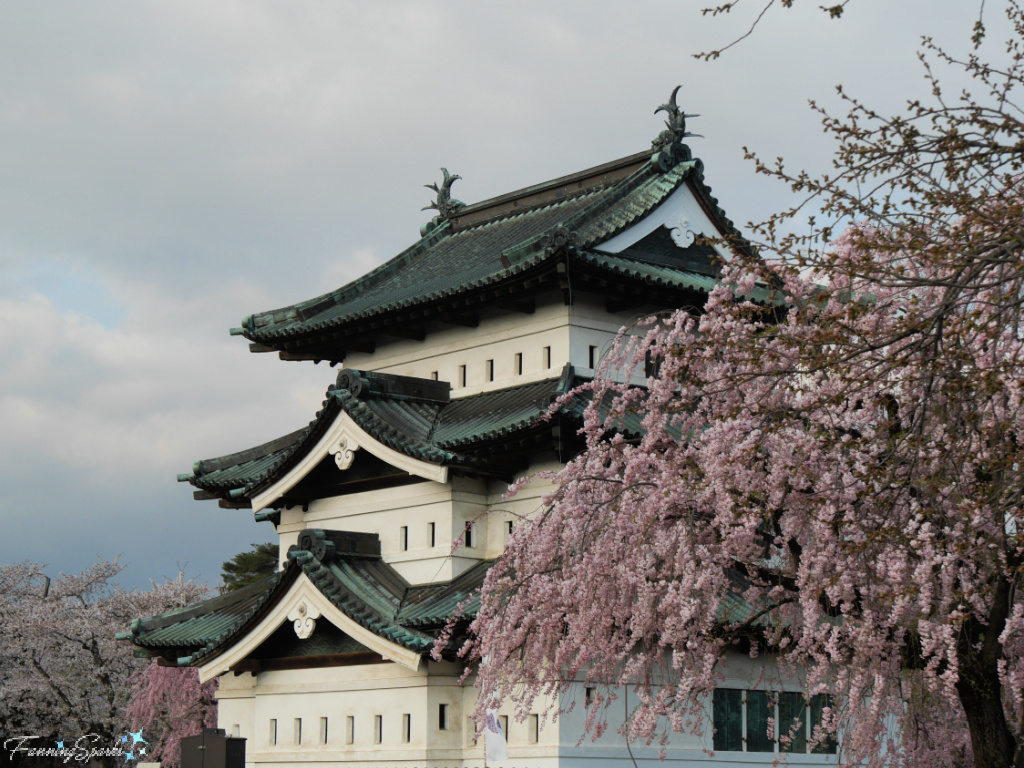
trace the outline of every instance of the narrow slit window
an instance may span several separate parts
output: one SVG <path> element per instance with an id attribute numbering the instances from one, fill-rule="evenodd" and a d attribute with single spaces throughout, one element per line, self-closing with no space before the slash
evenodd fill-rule
<path id="1" fill-rule="evenodd" d="M 767 691 L 747 691 L 746 692 L 746 752 L 775 752 L 775 740 L 774 733 L 769 734 L 769 720 L 775 718 L 774 705 Z"/>
<path id="2" fill-rule="evenodd" d="M 516 375 L 522 376 L 523 372 L 523 353 L 515 353 L 515 367 Z"/>
<path id="3" fill-rule="evenodd" d="M 408 551 L 409 545 L 408 526 L 402 526 L 400 529 L 400 547 L 402 551 Z"/>
<path id="4" fill-rule="evenodd" d="M 598 361 L 598 347 L 594 345 L 589 345 L 589 368 L 596 369 Z"/>
<path id="5" fill-rule="evenodd" d="M 743 751 L 743 728 L 742 691 L 737 689 L 716 688 L 713 693 L 713 750 L 718 751 Z"/>
<path id="6" fill-rule="evenodd" d="M 439 378 L 439 372 L 437 371 L 432 371 L 430 375 L 430 379 L 437 381 Z"/>
<path id="7" fill-rule="evenodd" d="M 779 695 L 778 705 L 779 709 L 778 723 L 779 747 L 779 752 L 807 753 L 807 704 L 802 694 L 795 692 L 784 692 Z"/>
<path id="8" fill-rule="evenodd" d="M 374 715 L 374 744 L 382 744 L 382 715 Z"/>
<path id="9" fill-rule="evenodd" d="M 835 754 L 837 750 L 837 743 L 834 735 L 824 734 L 821 730 L 824 707 L 833 707 L 831 695 L 827 694 L 819 694 L 811 698 L 809 709 L 810 720 L 809 727 L 811 737 L 823 736 L 818 744 L 813 749 L 813 753 L 824 753 Z"/>
<path id="10" fill-rule="evenodd" d="M 436 523 L 432 522 L 428 524 L 428 534 L 429 546 L 432 548 L 436 546 Z"/>
<path id="11" fill-rule="evenodd" d="M 325 746 L 328 742 L 328 717 L 320 717 L 320 726 L 319 743 Z"/>
<path id="12" fill-rule="evenodd" d="M 528 737 L 529 743 L 535 744 L 539 742 L 539 714 L 530 714 L 527 721 L 528 731 Z"/>
<path id="13" fill-rule="evenodd" d="M 403 714 L 402 723 L 402 743 L 411 743 L 411 714 Z"/>
<path id="14" fill-rule="evenodd" d="M 438 711 L 438 728 L 441 730 L 449 730 L 449 705 L 445 703 L 440 703 Z"/>
<path id="15" fill-rule="evenodd" d="M 270 719 L 269 724 L 269 736 L 268 740 L 270 745 L 274 747 L 277 743 L 277 719 Z"/>
<path id="16" fill-rule="evenodd" d="M 472 548 L 474 545 L 474 540 L 473 523 L 467 523 L 465 528 L 464 539 L 464 544 L 466 548 Z"/>
<path id="17" fill-rule="evenodd" d="M 459 368 L 460 384 L 461 387 L 467 387 L 467 366 L 462 364 Z"/>
<path id="18" fill-rule="evenodd" d="M 346 716 L 346 730 L 345 743 L 349 745 L 354 744 L 355 738 L 355 729 L 354 716 Z"/>
<path id="19" fill-rule="evenodd" d="M 302 722 L 301 718 L 294 718 L 293 737 L 294 735 L 293 742 L 296 745 L 301 745 L 302 741 Z"/>
<path id="20" fill-rule="evenodd" d="M 508 741 L 509 733 L 509 719 L 507 715 L 500 715 L 498 719 L 502 734 L 506 741 Z"/>
<path id="21" fill-rule="evenodd" d="M 511 519 L 506 522 L 506 536 L 511 536 L 513 532 L 514 528 L 514 523 Z"/>
<path id="22" fill-rule="evenodd" d="M 544 365 L 545 369 L 551 369 L 551 347 L 546 345 L 543 349 L 543 353 Z"/>
<path id="23" fill-rule="evenodd" d="M 585 706 L 589 707 L 593 700 L 594 687 L 585 687 Z"/>
<path id="24" fill-rule="evenodd" d="M 232 736 L 237 738 L 241 736 L 240 729 L 240 724 L 234 724 L 232 727 Z"/>
<path id="25" fill-rule="evenodd" d="M 489 383 L 494 381 L 494 359 L 490 359 L 486 361 L 486 369 L 487 379 Z"/>

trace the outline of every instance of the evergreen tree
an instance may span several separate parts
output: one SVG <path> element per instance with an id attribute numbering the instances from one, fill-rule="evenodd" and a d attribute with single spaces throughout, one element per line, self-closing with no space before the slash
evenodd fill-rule
<path id="1" fill-rule="evenodd" d="M 260 580 L 275 573 L 278 569 L 279 548 L 277 544 L 269 543 L 253 544 L 252 550 L 239 553 L 230 560 L 222 563 L 222 573 L 223 591 L 228 592 L 238 589 Z"/>

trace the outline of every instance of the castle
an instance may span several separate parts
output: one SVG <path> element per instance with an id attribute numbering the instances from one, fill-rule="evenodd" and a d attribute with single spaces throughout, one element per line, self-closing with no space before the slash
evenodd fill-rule
<path id="1" fill-rule="evenodd" d="M 248 339 L 250 351 L 342 366 L 312 422 L 289 435 L 231 455 L 199 461 L 180 480 L 194 485 L 196 498 L 250 511 L 273 526 L 280 541 L 281 570 L 270 578 L 187 609 L 136 620 L 125 636 L 141 654 L 171 665 L 197 666 L 202 680 L 219 677 L 219 727 L 247 739 L 247 764 L 269 768 L 301 763 L 415 767 L 484 765 L 483 742 L 470 718 L 477 691 L 458 682 L 463 669 L 453 653 L 437 662 L 429 656 L 436 638 L 454 615 L 462 629 L 475 610 L 474 594 L 513 528 L 536 511 L 550 486 L 536 479 L 510 500 L 503 497 L 511 482 L 543 470 L 556 470 L 579 449 L 582 405 L 569 403 L 550 414 L 552 402 L 595 374 L 604 352 L 621 327 L 658 310 L 702 306 L 741 239 L 704 182 L 703 166 L 685 145 L 685 118 L 671 96 L 665 129 L 649 150 L 467 206 L 450 196 L 454 177 L 446 171 L 432 206 L 438 212 L 414 245 L 356 281 L 311 300 L 246 317 L 232 333 Z M 758 720 L 776 706 L 748 691 L 746 672 L 727 673 L 722 695 L 708 704 L 716 730 L 700 736 L 674 735 L 667 748 L 668 763 L 688 766 L 771 764 L 781 747 Z M 537 713 L 518 723 L 501 712 L 510 757 L 506 765 L 536 767 L 655 764 L 659 749 L 637 745 L 630 751 L 613 727 L 597 742 L 579 741 L 589 690 L 579 690 L 579 706 L 553 723 Z M 790 763 L 823 765 L 835 756 L 790 754 Z"/>

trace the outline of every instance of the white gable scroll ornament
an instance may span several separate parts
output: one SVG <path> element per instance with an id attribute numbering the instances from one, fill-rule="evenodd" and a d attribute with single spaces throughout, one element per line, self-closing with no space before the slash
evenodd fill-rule
<path id="1" fill-rule="evenodd" d="M 350 435 L 343 434 L 337 443 L 330 449 L 329 453 L 334 456 L 335 462 L 337 466 L 340 470 L 346 470 L 350 468 L 354 460 L 354 453 L 360 449 L 359 445 Z"/>
<path id="2" fill-rule="evenodd" d="M 288 620 L 292 621 L 294 630 L 297 636 L 301 639 L 307 639 L 313 634 L 316 624 L 316 619 L 320 618 L 321 614 L 319 610 L 314 606 L 307 605 L 305 601 L 298 604 L 287 616 Z"/>
<path id="3" fill-rule="evenodd" d="M 676 225 L 672 228 L 667 222 L 664 226 L 670 229 L 670 233 L 673 241 L 679 247 L 684 249 L 693 245 L 696 238 L 696 234 L 690 227 L 690 223 L 685 215 L 680 217 Z"/>

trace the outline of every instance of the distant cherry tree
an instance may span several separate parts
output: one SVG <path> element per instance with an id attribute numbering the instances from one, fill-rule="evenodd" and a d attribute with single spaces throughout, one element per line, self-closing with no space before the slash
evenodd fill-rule
<path id="1" fill-rule="evenodd" d="M 480 702 L 512 701 L 526 714 L 540 696 L 556 703 L 574 682 L 603 689 L 603 702 L 629 689 L 628 722 L 608 723 L 603 705 L 587 709 L 587 727 L 594 733 L 617 724 L 632 738 L 656 739 L 670 731 L 708 733 L 706 711 L 729 654 L 764 655 L 810 699 L 829 694 L 807 748 L 838 738 L 843 762 L 868 766 L 1024 766 L 1024 428 L 1024 211 L 1023 12 L 1009 3 L 1013 35 L 998 66 L 972 55 L 960 61 L 925 42 L 925 53 L 959 67 L 981 85 L 978 99 L 965 90 L 948 100 L 931 68 L 932 102 L 910 101 L 907 113 L 887 119 L 852 98 L 846 118 L 823 116 L 824 128 L 839 140 L 835 173 L 818 177 L 762 162 L 757 168 L 808 195 L 808 201 L 751 230 L 771 262 L 739 253 L 703 309 L 650 319 L 637 334 L 624 335 L 595 382 L 569 397 L 585 402 L 585 451 L 554 476 L 557 486 L 534 519 L 518 528 L 485 583 L 468 655 L 479 667 Z M 644 359 L 657 363 L 643 387 L 624 384 L 642 377 Z M 784 743 L 795 733 L 782 721 L 773 734 Z M 816 211 L 801 228 L 794 223 L 805 211 Z"/>
<path id="2" fill-rule="evenodd" d="M 0 717 L 5 735 L 37 737 L 26 746 L 54 746 L 45 742 L 61 740 L 70 745 L 80 737 L 95 733 L 98 745 L 109 746 L 129 728 L 127 707 L 131 692 L 131 677 L 150 663 L 134 657 L 131 644 L 114 640 L 115 632 L 126 628 L 134 618 L 183 607 L 204 597 L 208 589 L 181 576 L 145 591 L 120 589 L 113 581 L 124 567 L 117 561 L 101 560 L 80 574 L 61 574 L 52 580 L 38 563 L 0 564 L 0 631 L 5 647 L 0 657 Z"/>

